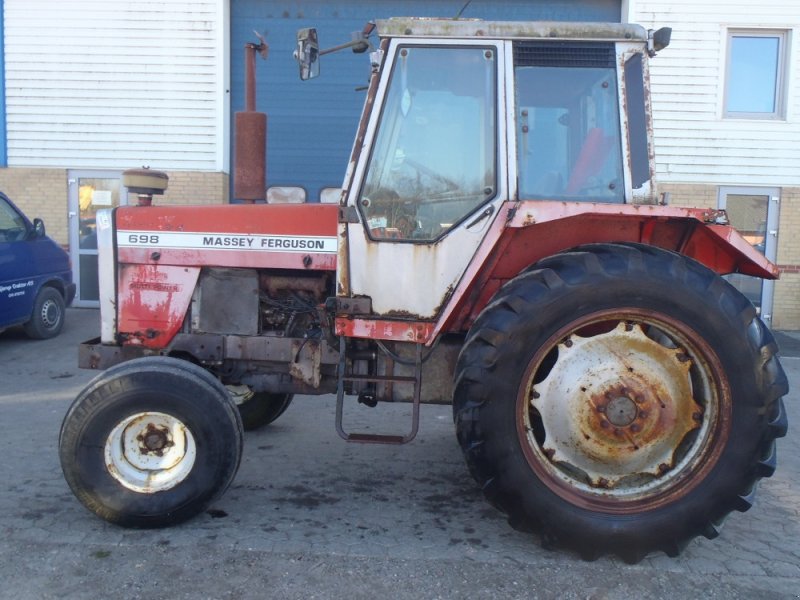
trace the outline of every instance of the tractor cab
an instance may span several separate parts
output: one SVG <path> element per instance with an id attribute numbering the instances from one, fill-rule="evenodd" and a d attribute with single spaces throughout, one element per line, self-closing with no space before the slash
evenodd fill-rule
<path id="1" fill-rule="evenodd" d="M 375 22 L 379 42 L 371 54 L 373 70 L 360 129 L 344 184 L 338 265 L 339 295 L 371 298 L 370 314 L 390 318 L 401 315 L 424 322 L 437 318 L 483 243 L 495 243 L 516 203 L 532 201 L 554 203 L 656 204 L 651 123 L 645 88 L 648 79 L 647 57 L 668 44 L 669 30 L 650 33 L 640 26 L 627 24 L 488 22 L 477 20 L 394 18 Z M 301 30 L 296 54 L 303 78 L 318 74 L 320 52 L 315 30 Z M 365 49 L 366 33 L 350 42 L 354 49 Z M 397 293 L 399 282 L 405 282 L 402 295 Z M 396 333 L 407 340 L 407 330 Z"/>

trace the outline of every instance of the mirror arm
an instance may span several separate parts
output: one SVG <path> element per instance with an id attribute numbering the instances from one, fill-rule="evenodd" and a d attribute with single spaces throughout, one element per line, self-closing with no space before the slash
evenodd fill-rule
<path id="1" fill-rule="evenodd" d="M 325 49 L 319 51 L 319 56 L 321 56 L 349 48 L 353 48 L 353 51 L 357 53 L 363 52 L 369 49 L 374 49 L 372 45 L 368 40 L 361 32 L 357 32 L 353 34 L 355 38 L 349 42 Z"/>

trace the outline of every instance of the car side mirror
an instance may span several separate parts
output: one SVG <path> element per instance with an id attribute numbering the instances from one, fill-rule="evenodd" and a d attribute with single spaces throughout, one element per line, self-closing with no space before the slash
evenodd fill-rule
<path id="1" fill-rule="evenodd" d="M 45 237 L 46 233 L 45 229 L 45 225 L 42 219 L 36 217 L 33 221 L 33 229 L 31 237 L 36 238 L 41 238 Z"/>
<path id="2" fill-rule="evenodd" d="M 298 61 L 301 80 L 306 80 L 317 77 L 320 71 L 319 56 L 319 46 L 316 28 L 306 28 L 298 30 L 297 37 L 297 48 L 294 53 L 294 58 Z"/>

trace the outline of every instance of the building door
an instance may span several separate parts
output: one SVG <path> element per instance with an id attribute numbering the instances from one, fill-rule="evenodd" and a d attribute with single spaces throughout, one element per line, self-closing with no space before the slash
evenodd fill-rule
<path id="1" fill-rule="evenodd" d="M 777 253 L 777 244 L 780 192 L 780 188 L 738 187 L 720 187 L 718 201 L 719 207 L 727 211 L 731 224 L 756 248 L 770 260 L 775 262 Z M 772 321 L 772 309 L 774 282 L 740 274 L 735 274 L 725 277 L 753 302 L 763 320 L 771 327 Z"/>
<path id="2" fill-rule="evenodd" d="M 97 210 L 112 208 L 127 204 L 127 189 L 122 186 L 121 173 L 100 171 L 70 171 L 68 175 L 69 191 L 69 241 L 74 280 L 77 288 L 74 306 L 83 307 L 99 307 L 99 299 L 97 239 L 95 229 L 95 218 Z"/>

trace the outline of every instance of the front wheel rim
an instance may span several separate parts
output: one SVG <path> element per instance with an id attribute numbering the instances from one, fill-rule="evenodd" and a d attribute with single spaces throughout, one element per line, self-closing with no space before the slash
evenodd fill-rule
<path id="1" fill-rule="evenodd" d="M 532 358 L 520 388 L 517 403 L 517 430 L 525 456 L 534 473 L 556 494 L 578 506 L 613 513 L 627 513 L 655 507 L 687 494 L 716 462 L 729 432 L 731 395 L 716 354 L 696 332 L 677 320 L 641 308 L 600 312 L 577 319 L 554 334 Z"/>
<path id="2" fill-rule="evenodd" d="M 105 463 L 111 476 L 124 487 L 135 492 L 149 494 L 172 489 L 186 479 L 193 469 L 196 458 L 196 445 L 194 437 L 186 425 L 174 416 L 158 412 L 141 412 L 125 418 L 114 427 L 108 436 L 104 447 Z"/>

